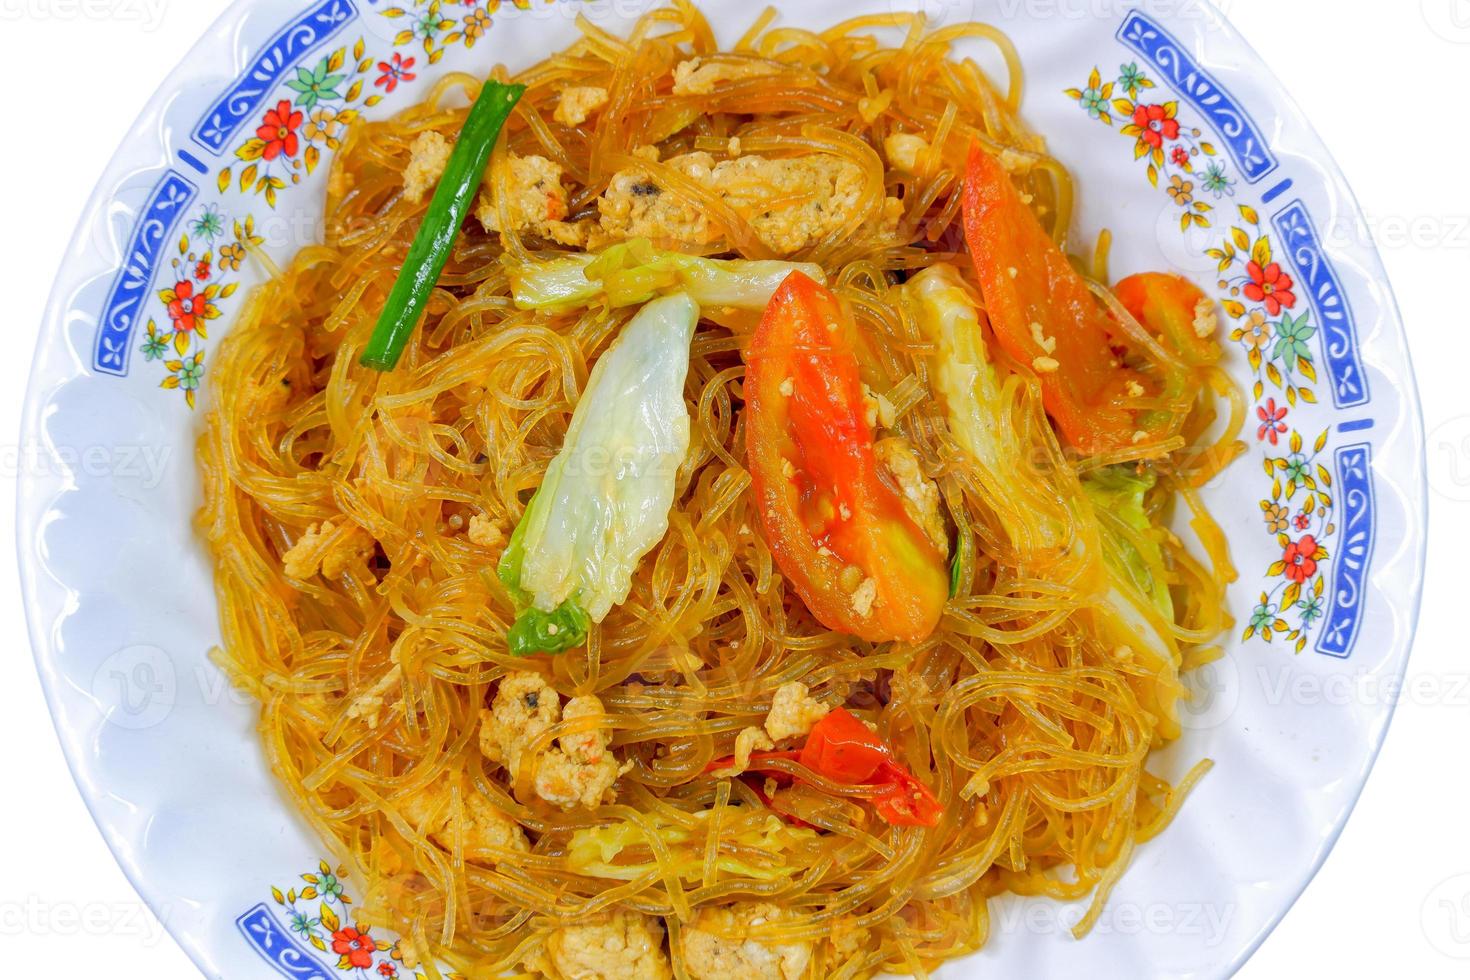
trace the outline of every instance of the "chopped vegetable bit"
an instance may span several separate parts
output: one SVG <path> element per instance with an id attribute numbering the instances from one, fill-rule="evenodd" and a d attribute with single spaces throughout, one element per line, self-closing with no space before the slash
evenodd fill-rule
<path id="1" fill-rule="evenodd" d="M 801 271 L 817 281 L 826 281 L 821 266 L 788 262 L 708 259 L 654 248 L 646 238 L 610 247 L 598 255 L 583 254 L 511 267 L 510 277 L 515 304 L 521 309 L 558 310 L 604 302 L 615 308 L 644 303 L 664 292 L 684 291 L 700 306 L 709 308 L 726 307 L 761 312 L 776 290 L 792 271 Z"/>
<path id="2" fill-rule="evenodd" d="M 563 448 L 553 461 L 502 557 L 498 574 L 523 610 L 508 637 L 514 655 L 562 651 L 584 644 L 589 623 L 602 621 L 612 608 L 627 599 L 637 565 L 666 534 L 678 469 L 690 446 L 690 416 L 683 396 L 690 349 L 700 310 L 687 294 L 679 293 L 649 303 L 629 322 L 616 344 L 597 361 L 569 426 Z"/>
<path id="3" fill-rule="evenodd" d="M 731 806 L 721 811 L 719 825 L 721 839 L 736 847 L 721 847 L 716 866 L 723 873 L 769 881 L 789 877 L 799 870 L 810 847 L 818 841 L 818 835 L 810 829 L 792 826 L 768 810 Z M 575 874 L 615 880 L 634 880 L 659 866 L 652 856 L 650 839 L 642 823 L 622 822 L 574 831 L 567 849 L 567 865 Z M 706 830 L 714 810 L 699 810 L 675 820 L 660 811 L 650 812 L 646 818 L 659 842 L 669 849 L 677 872 L 683 880 L 699 881 L 704 872 Z"/>
<path id="4" fill-rule="evenodd" d="M 1022 445 L 1013 426 L 1001 424 L 1010 413 L 1003 376 L 987 350 L 984 316 L 976 299 L 956 269 L 939 263 L 904 285 L 905 297 L 924 336 L 932 342 L 936 352 L 931 360 L 935 391 L 944 405 L 951 432 L 960 446 L 985 471 L 998 516 L 1013 544 L 1027 552 L 1053 550 L 1068 544 L 1081 548 L 1083 543 L 1069 537 L 1069 524 L 1075 518 L 1067 511 L 1081 502 L 1064 495 L 1059 510 L 1054 494 L 1038 499 L 1029 485 L 1015 477 L 1014 461 L 1023 457 Z M 1128 587 L 1140 578 L 1115 562 L 1105 562 L 1102 556 L 1108 549 L 1099 547 L 1094 558 L 1107 569 L 1095 601 L 1104 628 L 1141 645 L 1140 654 L 1157 670 L 1173 669 L 1179 652 L 1165 631 L 1168 620 L 1159 621 L 1167 591 L 1156 595 L 1151 584 Z M 1099 476 L 1095 475 L 1089 492 L 1106 533 L 1116 501 L 1098 503 Z M 1166 731 L 1177 725 L 1172 707 L 1160 703 L 1161 724 Z M 951 588 L 959 589 L 959 566 L 955 563 Z M 1114 539 L 1123 536 L 1115 527 Z"/>
<path id="5" fill-rule="evenodd" d="M 1092 501 L 1105 537 L 1104 554 L 1139 592 L 1150 599 L 1167 622 L 1174 621 L 1174 607 L 1165 577 L 1164 552 L 1158 538 L 1164 529 L 1154 527 L 1145 504 L 1145 496 L 1156 486 L 1156 477 L 1151 473 L 1141 474 L 1125 465 L 1095 469 L 1082 477 L 1082 487 Z"/>
<path id="6" fill-rule="evenodd" d="M 409 339 L 423 315 L 429 299 L 442 274 L 465 217 L 483 179 L 488 161 L 506 120 L 524 93 L 526 87 L 487 81 L 472 108 L 394 286 L 380 316 L 378 324 L 360 361 L 364 366 L 388 372 L 395 368 Z"/>

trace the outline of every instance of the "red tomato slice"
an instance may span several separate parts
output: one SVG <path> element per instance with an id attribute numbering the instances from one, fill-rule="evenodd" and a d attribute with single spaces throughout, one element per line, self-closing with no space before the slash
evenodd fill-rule
<path id="1" fill-rule="evenodd" d="M 871 786 L 873 791 L 865 797 L 885 821 L 896 826 L 936 826 L 944 809 L 931 791 L 906 768 L 895 762 L 892 750 L 858 719 L 845 709 L 837 707 L 814 726 L 801 752 L 764 752 L 752 754 L 747 770 L 760 771 L 776 760 L 797 761 L 810 770 L 842 785 Z M 729 768 L 734 765 L 734 757 L 712 761 L 706 768 L 706 772 Z M 772 803 L 762 789 L 756 792 L 769 807 Z M 777 769 L 779 782 L 789 778 Z"/>
<path id="2" fill-rule="evenodd" d="M 936 629 L 949 594 L 945 558 L 905 510 L 901 494 L 881 474 L 864 405 L 855 324 L 831 292 L 801 273 L 793 273 L 775 293 L 754 335 L 747 358 L 746 399 L 747 450 L 765 537 L 780 570 L 822 624 L 873 642 L 922 640 Z"/>
<path id="3" fill-rule="evenodd" d="M 977 145 L 972 149 L 964 194 L 964 221 L 966 237 L 988 313 L 999 343 L 1016 361 L 1037 371 L 1045 406 L 1067 443 L 1091 455 L 1128 445 L 1140 430 L 1148 431 L 1126 404 L 1130 382 L 1144 385 L 1147 392 L 1159 391 L 1143 373 L 1123 366 L 1115 349 L 1126 346 L 1117 340 L 1112 319 L 1024 201 L 999 162 Z"/>
<path id="4" fill-rule="evenodd" d="M 838 782 L 857 784 L 869 782 L 884 764 L 891 760 L 891 753 L 872 731 L 848 711 L 840 708 L 830 712 L 814 726 L 799 756 L 801 764 Z"/>

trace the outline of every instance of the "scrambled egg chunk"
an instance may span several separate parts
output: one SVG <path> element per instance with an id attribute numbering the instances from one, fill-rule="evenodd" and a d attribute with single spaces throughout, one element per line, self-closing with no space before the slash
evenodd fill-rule
<path id="1" fill-rule="evenodd" d="M 749 935 L 765 923 L 777 922 L 789 917 L 789 913 L 772 904 L 763 903 L 701 909 L 694 922 L 683 931 L 683 951 L 688 972 L 692 980 L 799 980 L 805 976 L 813 951 L 813 944 L 808 941 L 778 942 L 758 941 Z"/>
<path id="2" fill-rule="evenodd" d="M 594 809 L 608 795 L 619 776 L 632 767 L 631 761 L 620 767 L 615 757 L 606 749 L 612 738 L 602 729 L 588 732 L 565 735 L 558 738 L 559 746 L 548 753 L 540 762 L 535 779 L 536 793 L 544 799 L 564 809 L 580 806 Z M 565 710 L 564 719 L 601 715 L 605 711 L 599 699 L 592 695 L 570 699 Z"/>
<path id="3" fill-rule="evenodd" d="M 738 734 L 736 739 L 733 766 L 714 771 L 714 775 L 723 778 L 736 776 L 746 771 L 749 767 L 752 754 L 757 751 L 768 751 L 775 748 L 775 744 L 763 729 L 754 727 L 747 727 Z"/>
<path id="4" fill-rule="evenodd" d="M 386 674 L 368 690 L 355 698 L 347 713 L 347 719 L 364 719 L 370 728 L 376 729 L 382 713 L 389 704 L 391 695 L 402 684 L 402 666 L 395 663 Z"/>
<path id="5" fill-rule="evenodd" d="M 773 697 L 772 706 L 763 725 L 771 740 L 778 741 L 808 734 L 816 723 L 828 714 L 830 710 L 828 706 L 810 696 L 808 686 L 799 682 L 790 682 L 780 686 Z"/>
<path id="6" fill-rule="evenodd" d="M 288 578 L 304 581 L 313 577 L 319 572 L 328 579 L 337 579 L 355 566 L 364 565 L 374 552 L 376 541 L 368 531 L 354 524 L 334 525 L 330 520 L 317 524 L 312 524 L 304 535 L 293 544 L 282 557 L 283 571 Z"/>
<path id="7" fill-rule="evenodd" d="M 552 975 L 569 980 L 668 980 L 672 975 L 667 955 L 663 949 L 664 926 L 657 918 L 635 912 L 617 909 L 575 926 L 565 927 L 554 932 L 547 939 L 545 957 L 552 969 Z"/>
<path id="8" fill-rule="evenodd" d="M 928 142 L 921 137 L 912 134 L 896 133 L 887 137 L 884 142 L 885 153 L 891 165 L 901 171 L 912 174 L 918 173 L 925 153 L 930 149 Z"/>
<path id="9" fill-rule="evenodd" d="M 437 184 L 444 173 L 452 153 L 453 145 L 449 140 L 437 131 L 429 130 L 420 134 L 411 147 L 411 159 L 404 173 L 404 196 L 413 203 L 420 203 Z"/>
<path id="10" fill-rule="evenodd" d="M 875 442 L 874 450 L 878 460 L 897 485 L 902 494 L 906 513 L 941 552 L 948 554 L 948 537 L 941 509 L 941 496 L 937 485 L 923 474 L 917 455 L 909 442 L 901 437 L 892 437 Z"/>
<path id="11" fill-rule="evenodd" d="M 538 673 L 520 672 L 503 679 L 490 709 L 481 712 L 480 744 L 482 753 L 514 774 L 520 771 L 525 750 L 557 722 L 604 714 L 602 702 L 594 696 L 572 698 L 563 709 L 558 695 Z M 601 728 L 559 736 L 556 744 L 530 762 L 533 784 L 537 796 L 564 809 L 598 806 L 611 791 L 617 779 L 632 766 L 631 762 L 621 766 L 608 747 L 612 736 Z"/>
<path id="12" fill-rule="evenodd" d="M 839 966 L 845 964 L 854 956 L 861 952 L 867 944 L 868 930 L 855 924 L 855 920 L 847 918 L 839 918 L 833 923 L 827 939 L 828 948 L 830 955 L 828 966 Z"/>
<path id="13" fill-rule="evenodd" d="M 751 155 L 718 162 L 708 153 L 696 152 L 669 159 L 666 164 L 719 197 L 745 220 L 759 241 L 778 255 L 790 255 L 809 248 L 850 221 L 859 206 L 864 186 L 863 170 L 849 161 L 821 153 L 780 159 Z M 722 236 L 703 209 L 636 169 L 616 173 L 599 204 L 601 232 L 609 241 L 643 238 L 695 247 L 715 244 Z M 893 197 L 884 199 L 879 222 L 888 233 L 896 229 L 903 203 Z"/>
<path id="14" fill-rule="evenodd" d="M 477 514 L 471 516 L 467 528 L 467 538 L 475 545 L 493 550 L 500 550 L 508 540 L 503 527 L 491 518 L 484 515 Z"/>
<path id="15" fill-rule="evenodd" d="M 421 831 L 436 845 L 451 853 L 457 845 L 462 846 L 464 858 L 473 863 L 492 866 L 502 860 L 504 850 L 526 852 L 530 848 L 523 829 L 471 786 L 462 789 L 460 811 L 456 815 L 450 786 L 441 784 L 429 787 L 404 802 L 401 809 L 402 816 Z"/>
<path id="16" fill-rule="evenodd" d="M 519 233 L 533 235 L 567 246 L 580 247 L 586 243 L 586 231 L 581 226 L 565 221 L 569 212 L 569 198 L 567 189 L 562 183 L 563 169 L 550 160 L 537 155 L 523 156 L 512 154 L 509 159 L 506 208 L 510 226 Z M 488 232 L 502 232 L 500 209 L 501 202 L 496 198 L 494 167 L 480 195 L 476 216 Z"/>
<path id="17" fill-rule="evenodd" d="M 1202 339 L 1208 339 L 1214 336 L 1218 330 L 1219 322 L 1214 302 L 1208 299 L 1202 299 L 1196 304 L 1192 326 L 1197 336 Z"/>
<path id="18" fill-rule="evenodd" d="M 770 75 L 776 71 L 775 67 L 763 62 L 747 59 L 725 59 L 709 61 L 699 57 L 681 63 L 675 68 L 673 95 L 704 95 L 714 93 L 722 84 Z"/>
<path id="19" fill-rule="evenodd" d="M 556 122 L 573 127 L 579 126 L 589 118 L 592 114 L 606 105 L 609 99 L 609 93 L 607 89 L 595 86 L 572 86 L 563 90 L 553 117 Z"/>

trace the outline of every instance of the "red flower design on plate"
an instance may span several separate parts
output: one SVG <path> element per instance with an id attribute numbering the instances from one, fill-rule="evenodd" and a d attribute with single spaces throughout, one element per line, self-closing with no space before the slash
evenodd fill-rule
<path id="1" fill-rule="evenodd" d="M 345 927 L 332 934 L 332 950 L 341 955 L 354 967 L 364 969 L 372 966 L 376 944 L 369 934 L 369 930 L 350 927 Z"/>
<path id="2" fill-rule="evenodd" d="M 284 154 L 288 158 L 294 157 L 299 150 L 299 138 L 297 132 L 304 120 L 304 114 L 300 111 L 293 111 L 292 103 L 288 100 L 281 100 L 275 108 L 267 112 L 263 120 L 263 125 L 256 130 L 257 137 L 265 143 L 261 156 L 266 160 L 273 160 Z"/>
<path id="3" fill-rule="evenodd" d="M 1180 126 L 1171 109 L 1163 105 L 1138 105 L 1133 116 L 1133 123 L 1142 130 L 1139 139 L 1156 149 L 1161 149 L 1166 140 L 1174 140 L 1179 136 Z"/>
<path id="4" fill-rule="evenodd" d="M 379 62 L 378 67 L 382 73 L 375 82 L 376 86 L 385 88 L 386 92 L 393 93 L 400 82 L 413 81 L 417 76 L 411 71 L 417 60 L 412 57 L 405 59 L 398 53 L 394 53 L 389 61 Z"/>
<path id="5" fill-rule="evenodd" d="M 1288 543 L 1284 551 L 1283 558 L 1285 565 L 1284 574 L 1290 580 L 1298 584 L 1304 583 L 1316 573 L 1318 562 L 1316 557 L 1318 550 L 1318 544 L 1313 535 L 1305 535 L 1300 540 Z"/>
<path id="6" fill-rule="evenodd" d="M 1278 407 L 1273 398 L 1267 400 L 1266 405 L 1257 407 L 1257 415 L 1262 424 L 1258 427 L 1258 441 L 1268 441 L 1273 445 L 1277 445 L 1279 435 L 1285 433 L 1288 427 L 1284 421 L 1288 413 L 1288 409 L 1285 405 Z"/>
<path id="7" fill-rule="evenodd" d="M 386 978 L 394 978 L 397 974 L 397 968 L 391 961 L 385 961 L 379 964 L 377 971 L 380 975 Z"/>
<path id="8" fill-rule="evenodd" d="M 212 272 L 212 268 L 210 262 L 206 261 L 201 261 L 196 266 L 194 275 L 196 279 L 203 281 L 209 279 Z"/>
<path id="9" fill-rule="evenodd" d="M 206 302 L 200 297 L 195 296 L 193 283 L 187 280 L 177 283 L 172 291 L 173 299 L 168 302 L 167 310 L 176 330 L 190 332 L 196 330 L 205 310 Z"/>
<path id="10" fill-rule="evenodd" d="M 1309 528 L 1311 523 L 1311 515 L 1307 513 L 1300 513 L 1294 519 L 1294 525 L 1298 531 L 1303 531 Z"/>
<path id="11" fill-rule="evenodd" d="M 1254 302 L 1263 303 L 1271 316 L 1279 316 L 1283 308 L 1289 309 L 1295 306 L 1296 298 L 1292 290 L 1294 285 L 1293 281 L 1282 269 L 1279 263 L 1272 263 L 1264 267 L 1252 260 L 1246 268 L 1250 281 L 1243 288 L 1244 295 Z"/>
<path id="12" fill-rule="evenodd" d="M 1178 166 L 1187 168 L 1190 164 L 1190 153 L 1184 146 L 1176 146 L 1171 153 L 1171 158 L 1174 164 Z"/>

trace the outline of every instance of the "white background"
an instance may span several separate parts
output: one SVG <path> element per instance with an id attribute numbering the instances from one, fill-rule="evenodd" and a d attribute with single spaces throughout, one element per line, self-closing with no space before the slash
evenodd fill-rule
<path id="1" fill-rule="evenodd" d="M 1355 815 L 1316 881 L 1240 976 L 1249 980 L 1307 975 L 1462 977 L 1470 975 L 1470 677 L 1464 626 L 1466 545 L 1470 543 L 1470 128 L 1465 124 L 1470 75 L 1470 0 L 1225 0 L 1227 12 L 1312 119 L 1357 193 L 1401 303 L 1423 398 L 1429 445 L 1431 532 L 1425 602 L 1409 678 L 1382 755 Z M 88 193 L 141 106 L 226 4 L 225 0 L 0 0 L 0 282 L 6 338 L 0 366 L 0 513 L 12 514 L 20 402 L 48 288 Z M 138 900 L 106 850 L 72 784 L 45 709 L 26 639 L 14 563 L 0 560 L 0 948 L 7 975 L 192 977 L 197 973 Z M 9 516 L 0 520 L 6 553 L 14 553 Z M 1051 0 L 1067 9 L 1107 0 Z"/>

